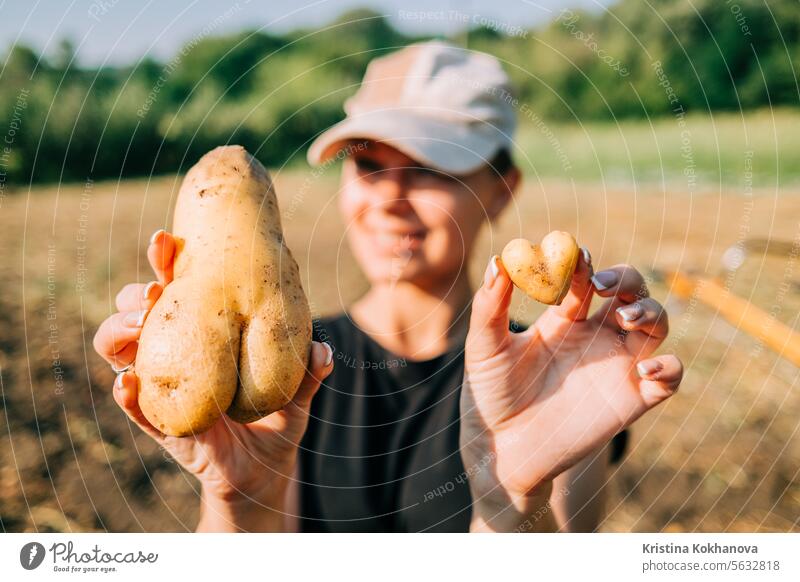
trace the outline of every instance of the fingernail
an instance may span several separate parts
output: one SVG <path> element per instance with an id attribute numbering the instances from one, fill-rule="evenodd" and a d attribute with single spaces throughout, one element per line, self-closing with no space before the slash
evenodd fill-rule
<path id="1" fill-rule="evenodd" d="M 630 322 L 636 320 L 642 316 L 644 311 L 640 303 L 634 303 L 628 305 L 617 308 L 617 313 L 619 313 L 625 321 Z"/>
<path id="2" fill-rule="evenodd" d="M 615 285 L 617 282 L 618 277 L 615 271 L 607 270 L 595 273 L 591 280 L 596 289 L 601 291 L 606 290 Z"/>
<path id="3" fill-rule="evenodd" d="M 499 268 L 497 262 L 499 258 L 496 254 L 491 258 L 490 263 L 490 267 L 493 280 L 494 279 L 496 279 L 499 274 Z"/>
<path id="4" fill-rule="evenodd" d="M 497 263 L 499 259 L 498 255 L 493 255 L 490 259 L 488 264 L 484 282 L 487 288 L 492 288 L 491 287 L 499 274 L 499 267 Z"/>
<path id="5" fill-rule="evenodd" d="M 581 251 L 585 262 L 587 266 L 591 266 L 592 262 L 592 258 L 588 248 L 584 247 L 581 247 Z"/>
<path id="6" fill-rule="evenodd" d="M 157 281 L 151 281 L 151 282 L 147 284 L 145 288 L 143 290 L 142 294 L 145 301 L 149 300 L 151 292 L 155 287 L 158 283 Z"/>
<path id="7" fill-rule="evenodd" d="M 326 351 L 325 365 L 326 367 L 330 365 L 332 361 L 333 357 L 333 350 L 331 346 L 327 342 L 323 342 L 323 346 L 325 347 Z"/>
<path id="8" fill-rule="evenodd" d="M 122 381 L 124 374 L 124 372 L 119 372 L 121 373 L 118 373 L 115 379 L 113 387 L 116 391 L 122 388 Z"/>
<path id="9" fill-rule="evenodd" d="M 141 310 L 128 313 L 123 320 L 125 325 L 132 327 L 142 327 L 148 312 L 148 310 Z"/>
<path id="10" fill-rule="evenodd" d="M 661 370 L 663 366 L 658 360 L 645 360 L 637 364 L 637 371 L 640 377 L 646 377 L 651 376 L 655 374 Z"/>
<path id="11" fill-rule="evenodd" d="M 150 244 L 154 244 L 155 243 L 158 236 L 166 230 L 163 229 L 159 229 L 153 233 L 150 238 Z"/>

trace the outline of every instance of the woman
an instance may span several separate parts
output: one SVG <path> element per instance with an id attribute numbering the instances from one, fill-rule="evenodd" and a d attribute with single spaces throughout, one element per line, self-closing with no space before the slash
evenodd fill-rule
<path id="1" fill-rule="evenodd" d="M 643 278 L 634 268 L 619 264 L 594 274 L 588 250 L 584 249 L 563 304 L 549 308 L 528 330 L 509 330 L 508 310 L 513 286 L 497 256 L 490 258 L 480 287 L 474 295 L 464 269 L 482 225 L 493 220 L 508 204 L 521 178 L 509 155 L 515 123 L 515 104 L 500 64 L 490 56 L 433 42 L 414 45 L 371 62 L 359 91 L 346 104 L 347 118 L 320 136 L 308 151 L 311 163 L 321 164 L 345 154 L 339 204 L 354 255 L 370 282 L 370 290 L 343 315 L 314 322 L 315 336 L 308 371 L 294 400 L 285 409 L 255 423 L 241 426 L 224 417 L 208 432 L 183 440 L 162 435 L 145 420 L 138 406 L 135 370 L 121 371 L 114 384 L 114 398 L 131 419 L 169 451 L 202 484 L 200 531 L 565 531 L 592 530 L 599 521 L 609 442 L 642 414 L 675 393 L 682 376 L 681 362 L 673 355 L 650 356 L 667 335 L 667 314 L 648 294 Z M 159 281 L 125 287 L 116 298 L 119 311 L 104 322 L 95 337 L 95 349 L 118 370 L 134 361 L 141 324 L 171 277 L 175 241 L 161 230 L 152 237 L 147 255 Z M 587 317 L 594 294 L 606 299 L 595 315 Z"/>

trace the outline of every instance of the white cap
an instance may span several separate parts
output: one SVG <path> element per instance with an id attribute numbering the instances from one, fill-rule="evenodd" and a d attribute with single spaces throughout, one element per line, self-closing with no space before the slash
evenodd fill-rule
<path id="1" fill-rule="evenodd" d="M 516 125 L 516 116 L 510 82 L 497 59 L 487 54 L 459 48 L 437 40 L 410 45 L 391 54 L 371 60 L 358 91 L 344 103 L 346 118 L 317 137 L 308 150 L 308 161 L 315 166 L 335 156 L 349 139 L 369 139 L 388 144 L 420 163 L 454 175 L 468 174 L 488 163 L 504 147 L 510 149 Z"/>

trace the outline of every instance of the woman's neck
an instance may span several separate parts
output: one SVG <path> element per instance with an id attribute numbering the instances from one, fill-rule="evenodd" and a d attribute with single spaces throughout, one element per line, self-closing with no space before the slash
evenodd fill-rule
<path id="1" fill-rule="evenodd" d="M 376 284 L 352 306 L 350 312 L 356 324 L 366 333 L 391 352 L 411 360 L 426 360 L 444 353 L 454 345 L 461 345 L 465 340 L 468 327 L 469 312 L 468 307 L 472 297 L 472 291 L 467 276 L 463 272 L 452 285 L 438 289 L 424 289 L 412 283 Z"/>

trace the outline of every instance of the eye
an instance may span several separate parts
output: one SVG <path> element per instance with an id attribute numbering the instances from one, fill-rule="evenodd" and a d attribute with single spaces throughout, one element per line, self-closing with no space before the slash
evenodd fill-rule
<path id="1" fill-rule="evenodd" d="M 364 174 L 369 174 L 381 171 L 384 168 L 381 164 L 369 158 L 363 157 L 354 157 L 354 162 L 359 173 Z"/>
<path id="2" fill-rule="evenodd" d="M 424 166 L 416 166 L 409 169 L 410 175 L 415 178 L 429 180 L 433 180 L 445 182 L 453 181 L 455 178 L 448 174 L 432 168 Z"/>

